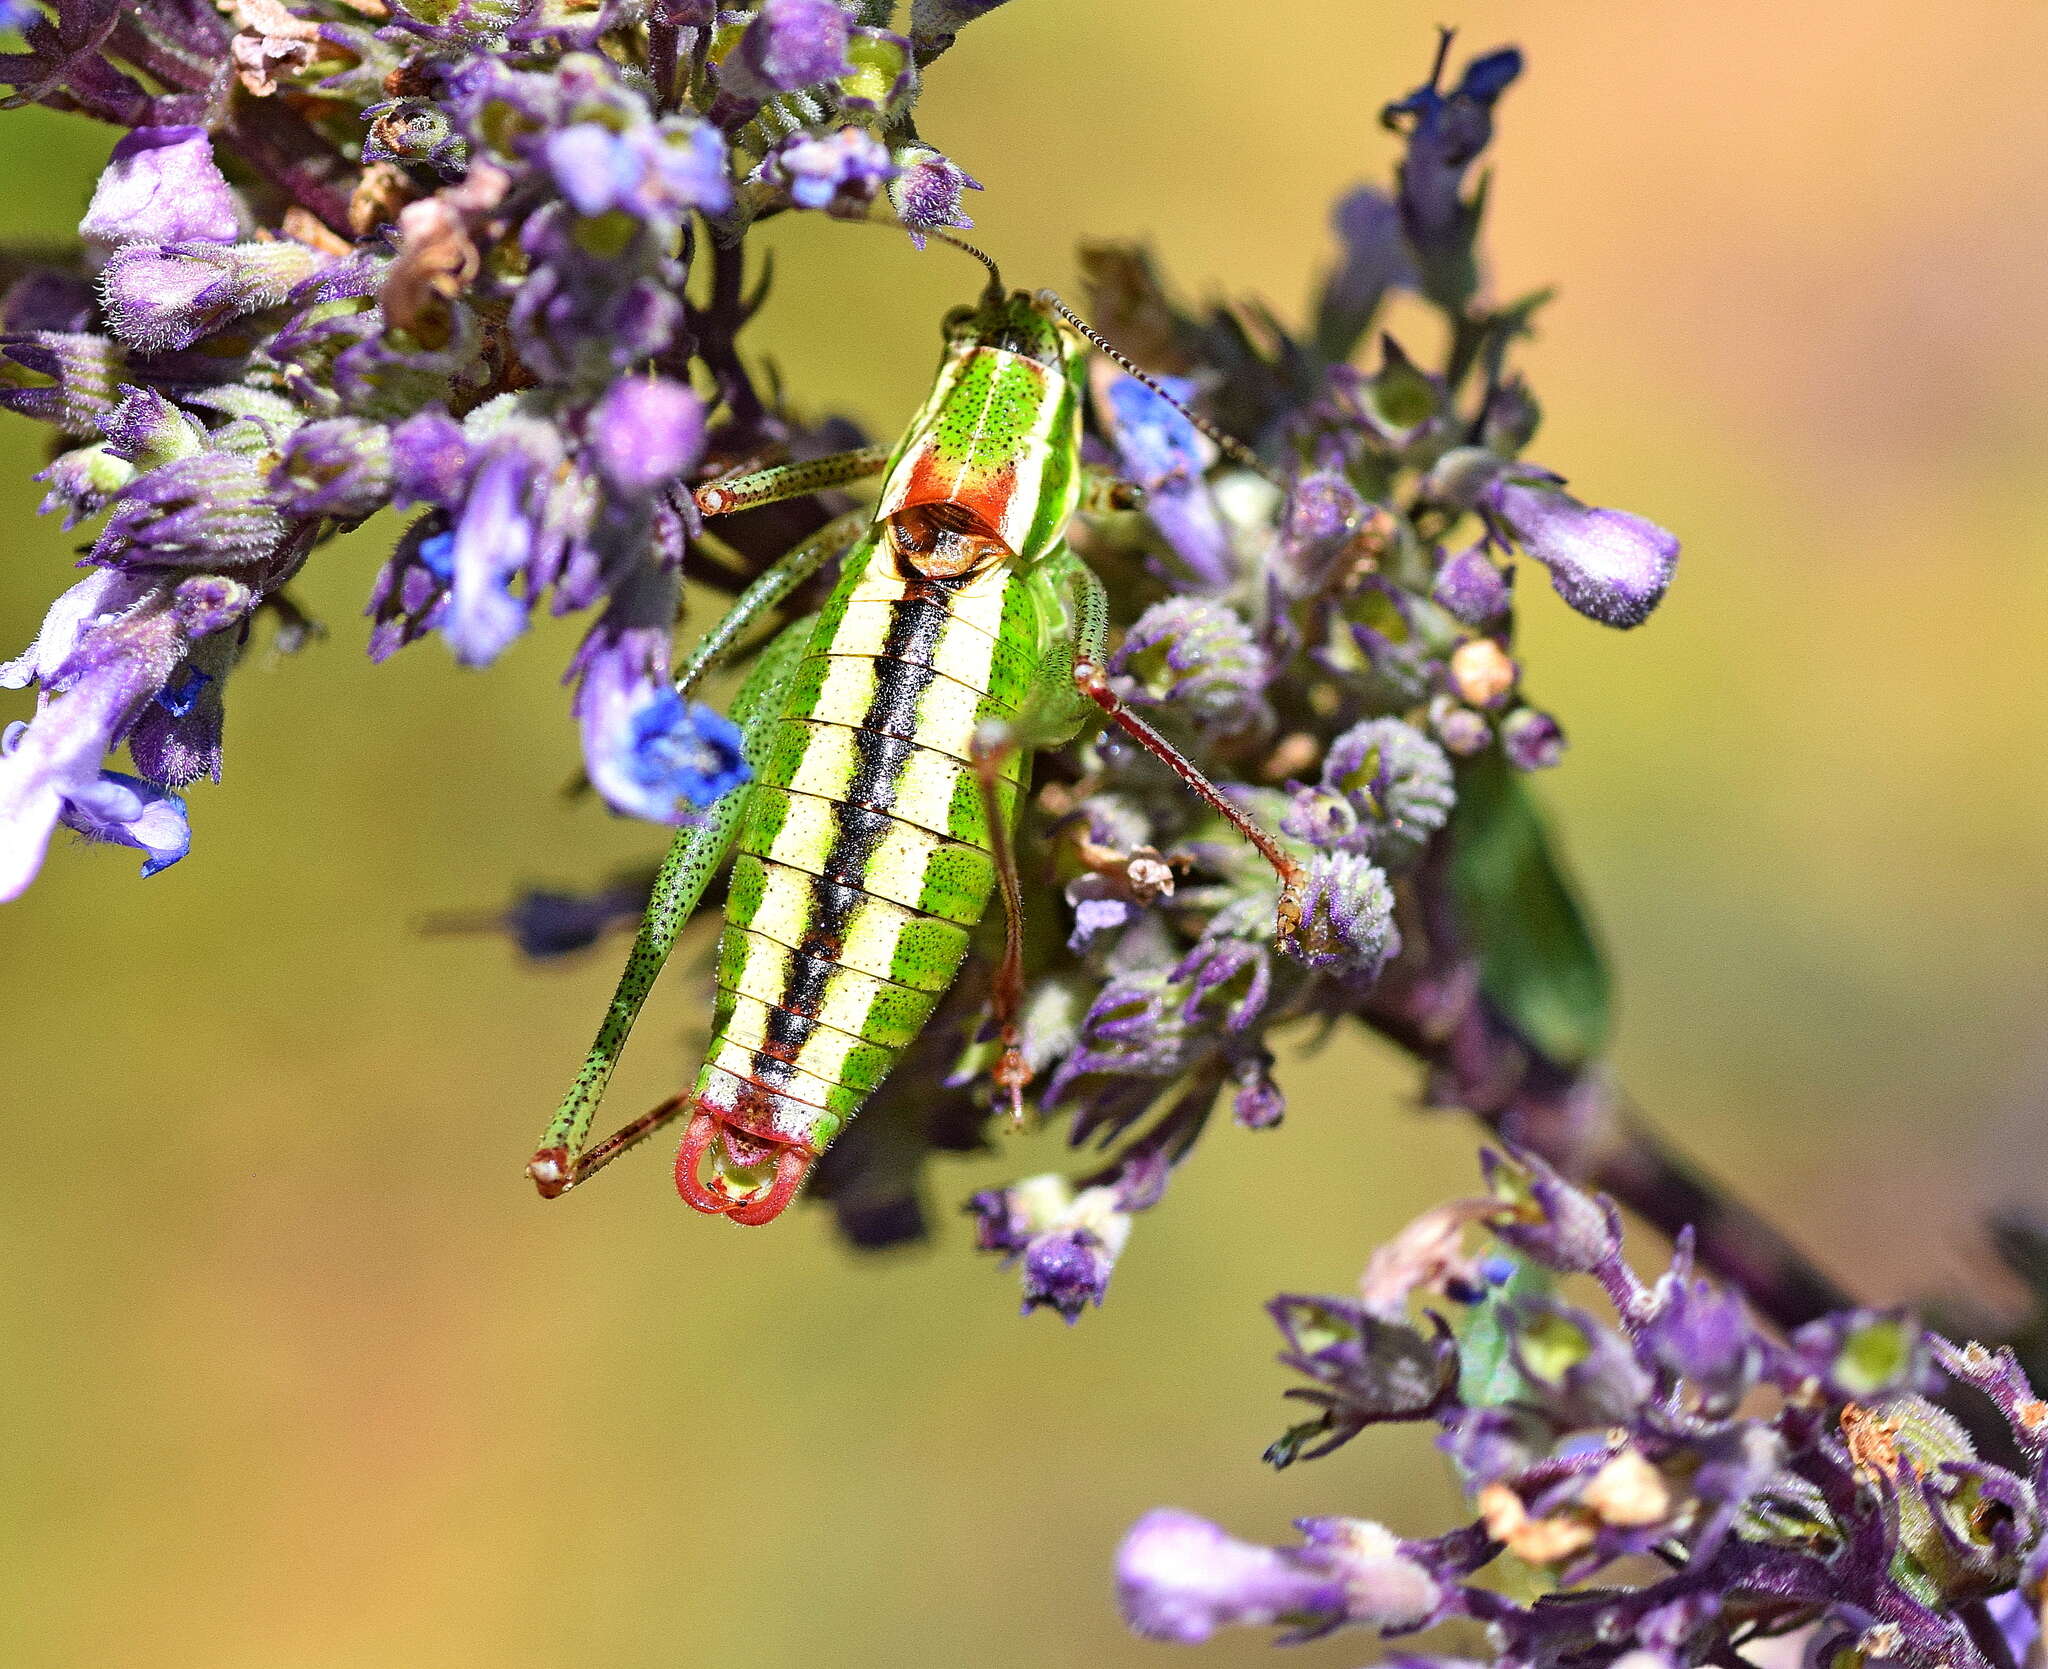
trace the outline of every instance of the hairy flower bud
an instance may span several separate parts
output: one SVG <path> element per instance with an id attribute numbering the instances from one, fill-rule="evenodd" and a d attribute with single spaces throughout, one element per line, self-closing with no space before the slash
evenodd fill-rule
<path id="1" fill-rule="evenodd" d="M 1508 578 L 1490 556 L 1482 543 L 1455 553 L 1445 560 L 1435 579 L 1432 591 L 1433 598 L 1459 621 L 1475 628 L 1484 628 L 1506 611 L 1511 595 Z"/>
<path id="2" fill-rule="evenodd" d="M 889 201 L 900 223 L 907 229 L 916 248 L 925 248 L 927 232 L 943 228 L 970 229 L 974 223 L 962 210 L 962 194 L 965 189 L 982 190 L 982 185 L 930 146 L 919 144 L 901 147 L 893 154 L 897 173 L 888 186 Z"/>
<path id="3" fill-rule="evenodd" d="M 1175 1510 L 1159 1509 L 1137 1521 L 1116 1555 L 1119 1606 L 1132 1629 L 1146 1638 L 1186 1644 L 1200 1644 L 1225 1625 L 1266 1625 L 1275 1621 L 1328 1622 L 1340 1619 L 1345 1608 L 1344 1584 L 1336 1576 L 1295 1554 L 1239 1541 L 1206 1520 Z"/>
<path id="4" fill-rule="evenodd" d="M 1349 849 L 1368 852 L 1389 869 L 1411 864 L 1434 833 L 1444 826 L 1456 797 L 1451 767 L 1442 749 L 1401 719 L 1365 720 L 1332 740 L 1321 771 L 1323 792 L 1340 798 L 1354 822 L 1355 832 L 1349 839 Z"/>
<path id="5" fill-rule="evenodd" d="M 119 386 L 126 372 L 124 351 L 111 338 L 91 333 L 36 332 L 0 340 L 0 407 L 51 425 L 76 438 L 95 438 L 101 433 L 100 422 L 118 404 Z"/>
<path id="6" fill-rule="evenodd" d="M 115 252 L 102 274 L 106 309 L 115 333 L 129 345 L 153 354 L 188 347 L 240 316 L 282 303 L 295 286 L 314 273 L 325 259 L 308 247 L 287 239 L 266 243 L 220 244 L 195 241 L 130 245 Z"/>
<path id="7" fill-rule="evenodd" d="M 391 431 L 379 424 L 344 418 L 308 423 L 293 434 L 269 480 L 279 504 L 295 516 L 329 516 L 341 521 L 362 520 L 389 501 L 392 475 Z"/>
<path id="8" fill-rule="evenodd" d="M 1586 507 L 1554 485 L 1502 479 L 1487 490 L 1486 503 L 1523 551 L 1548 569 L 1557 592 L 1573 609 L 1603 623 L 1625 629 L 1647 620 L 1672 580 L 1679 551 L 1679 540 L 1654 523 L 1627 512 Z"/>
<path id="9" fill-rule="evenodd" d="M 1347 978 L 1372 978 L 1399 949 L 1400 937 L 1393 921 L 1393 895 L 1382 870 L 1357 853 L 1318 854 L 1311 860 L 1299 923 L 1281 939 L 1281 948 L 1312 969 Z"/>
<path id="10" fill-rule="evenodd" d="M 1588 1273 L 1620 1255 L 1619 1223 L 1611 1208 L 1563 1179 L 1551 1166 L 1531 1153 L 1507 1154 L 1489 1148 L 1482 1153 L 1482 1167 L 1492 1193 L 1504 1209 L 1492 1222 L 1499 1239 L 1558 1273 Z"/>
<path id="11" fill-rule="evenodd" d="M 1517 769 L 1527 771 L 1551 768 L 1562 760 L 1566 742 L 1562 729 L 1551 715 L 1536 709 L 1523 707 L 1509 713 L 1499 726 L 1502 745 L 1508 759 Z"/>

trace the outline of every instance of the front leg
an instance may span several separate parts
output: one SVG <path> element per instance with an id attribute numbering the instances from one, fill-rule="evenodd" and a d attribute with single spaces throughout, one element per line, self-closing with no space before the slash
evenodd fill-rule
<path id="1" fill-rule="evenodd" d="M 849 485 L 882 472 L 892 452 L 887 446 L 874 446 L 814 459 L 775 465 L 717 481 L 694 490 L 697 509 L 707 517 L 725 515 Z"/>

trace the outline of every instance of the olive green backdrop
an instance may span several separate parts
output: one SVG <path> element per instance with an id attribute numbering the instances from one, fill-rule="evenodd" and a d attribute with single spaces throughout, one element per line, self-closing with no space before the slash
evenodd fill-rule
<path id="1" fill-rule="evenodd" d="M 1216 1132 L 1134 1239 L 1106 1310 L 1074 1328 L 1015 1316 L 1014 1280 L 971 1254 L 953 1200 L 1055 1158 L 1043 1139 L 943 1173 L 934 1250 L 858 1261 L 806 1210 L 760 1235 L 692 1218 L 651 1154 L 558 1206 L 538 1205 L 519 1170 L 610 989 L 612 953 L 537 974 L 496 941 L 419 935 L 422 914 L 497 901 L 520 879 L 579 880 L 651 848 L 647 834 L 556 798 L 575 751 L 558 677 L 572 633 L 543 627 L 486 674 L 460 673 L 436 642 L 369 669 L 358 614 L 379 550 L 363 537 L 322 557 L 304 588 L 332 635 L 298 660 L 237 675 L 225 783 L 194 791 L 192 857 L 144 886 L 131 854 L 59 848 L 31 897 L 0 914 L 0 1069 L 13 1163 L 0 1234 L 0 1634 L 19 1669 L 626 1669 L 950 1664 L 1033 1669 L 1173 1662 L 1120 1630 L 1109 1598 L 1111 1549 L 1140 1510 L 1173 1502 L 1275 1538 L 1295 1513 L 1367 1512 L 1413 1534 L 1440 1527 L 1455 1503 L 1425 1443 L 1393 1433 L 1278 1477 L 1256 1462 L 1284 1418 L 1261 1301 L 1277 1288 L 1343 1288 L 1377 1239 L 1472 1175 L 1466 1124 L 1414 1111 L 1410 1076 L 1360 1043 L 1288 1063 L 1284 1129 Z M 1254 292 L 1295 314 L 1330 254 L 1326 205 L 1390 163 L 1376 109 L 1418 79 L 1439 17 L 1528 48 L 1531 74 L 1505 100 L 1493 245 L 1501 285 L 1562 284 L 1530 363 L 1550 414 L 1537 451 L 1595 501 L 1646 512 L 1686 539 L 1677 587 L 1646 630 L 1608 634 L 1529 587 L 1527 655 L 1575 746 L 1543 786 L 1610 940 L 1624 992 L 1617 1070 L 1654 1117 L 1876 1297 L 1979 1276 L 1971 1219 L 1984 1198 L 2042 1196 L 2048 874 L 2041 670 L 2048 381 L 2039 299 L 2048 241 L 2048 110 L 2012 69 L 2048 56 L 2048 16 L 2024 0 L 1987 0 L 1941 20 L 1908 0 L 1243 6 L 1020 0 L 971 29 L 931 78 L 923 125 L 990 188 L 973 209 L 1014 282 L 1072 284 L 1077 237 L 1144 234 L 1188 293 Z M 976 282 L 965 261 L 821 222 L 776 228 L 784 278 L 759 335 L 805 398 L 890 430 L 912 410 L 935 357 L 937 317 Z M 70 541 L 32 515 L 38 430 L 0 423 L 0 649 L 18 649 L 68 575 Z M 0 117 L 9 225 L 55 234 L 76 220 L 109 134 L 34 112 Z M 628 1111 L 666 1091 L 706 1013 L 705 984 L 689 969 L 662 994 L 614 1097 Z M 1355 1665 L 1371 1644 L 1340 1637 L 1287 1658 L 1301 1669 Z M 1269 1661 L 1249 1634 L 1207 1649 L 1212 1668 Z"/>

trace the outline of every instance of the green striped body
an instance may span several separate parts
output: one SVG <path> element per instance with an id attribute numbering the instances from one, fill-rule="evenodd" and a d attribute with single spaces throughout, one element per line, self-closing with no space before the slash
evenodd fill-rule
<path id="1" fill-rule="evenodd" d="M 1012 561 L 998 561 L 957 579 L 926 577 L 908 566 L 883 522 L 848 555 L 840 584 L 819 617 L 768 738 L 736 844 L 725 931 L 719 946 L 713 1040 L 696 1086 L 697 1106 L 741 1134 L 820 1152 L 881 1081 L 952 981 L 996 885 L 987 818 L 970 753 L 976 727 L 986 719 L 1014 719 L 1030 700 L 1048 627 L 1036 587 Z M 998 812 L 1012 819 L 1025 755 L 1017 749 L 1004 762 Z"/>

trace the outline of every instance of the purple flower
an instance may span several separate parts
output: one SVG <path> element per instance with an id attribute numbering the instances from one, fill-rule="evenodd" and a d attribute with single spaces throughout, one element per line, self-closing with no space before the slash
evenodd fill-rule
<path id="1" fill-rule="evenodd" d="M 208 450 L 164 464 L 137 477 L 121 491 L 92 554 L 101 563 L 211 566 L 256 560 L 278 546 L 287 528 L 270 501 L 268 483 L 254 458 L 234 451 Z"/>
<path id="2" fill-rule="evenodd" d="M 1277 1127 L 1283 1120 L 1285 1112 L 1285 1096 L 1270 1074 L 1270 1058 L 1259 1056 L 1249 1058 L 1240 1064 L 1233 1106 L 1233 1120 L 1242 1128 L 1258 1130 Z"/>
<path id="3" fill-rule="evenodd" d="M 1302 815 L 1290 812 L 1286 831 L 1327 849 L 1339 848 L 1370 854 L 1386 868 L 1405 866 L 1418 856 L 1431 837 L 1445 825 L 1456 797 L 1451 766 L 1442 749 L 1403 720 L 1389 718 L 1364 721 L 1334 737 L 1324 758 L 1321 797 L 1298 802 Z"/>
<path id="4" fill-rule="evenodd" d="M 1101 1306 L 1115 1261 L 1115 1251 L 1093 1230 L 1079 1225 L 1040 1235 L 1026 1247 L 1022 1260 L 1025 1312 L 1041 1306 L 1052 1308 L 1071 1326 L 1089 1303 Z"/>
<path id="5" fill-rule="evenodd" d="M 1006 1263 L 1019 1263 L 1024 1289 L 1023 1315 L 1041 1307 L 1052 1308 L 1071 1326 L 1089 1304 L 1101 1305 L 1112 1271 L 1129 1237 L 1132 1211 L 1152 1201 L 1127 1197 L 1123 1187 L 1098 1185 L 1076 1191 L 1064 1176 L 1047 1174 L 1026 1179 L 1005 1190 L 979 1192 L 967 1205 L 977 1221 L 977 1248 L 1002 1254 Z"/>
<path id="6" fill-rule="evenodd" d="M 1345 1609 L 1344 1586 L 1331 1572 L 1293 1553 L 1238 1541 L 1211 1522 L 1178 1510 L 1157 1509 L 1138 1521 L 1127 1534 L 1116 1559 L 1118 1599 L 1125 1619 L 1136 1633 L 1150 1639 L 1186 1644 L 1203 1643 L 1221 1627 L 1291 1621 L 1311 1624 L 1341 1618 Z"/>
<path id="7" fill-rule="evenodd" d="M 390 435 L 391 487 L 394 501 L 401 506 L 421 503 L 450 509 L 459 504 L 471 463 L 471 447 L 462 425 L 438 407 L 428 407 L 397 426 Z"/>
<path id="8" fill-rule="evenodd" d="M 1360 186 L 1338 201 L 1331 220 L 1344 246 L 1344 259 L 1327 281 L 1318 308 L 1317 345 L 1332 362 L 1347 359 L 1376 314 L 1387 291 L 1416 284 L 1414 264 L 1403 241 L 1400 215 L 1394 201 L 1374 187 Z"/>
<path id="9" fill-rule="evenodd" d="M 1522 55 L 1511 47 L 1472 60 L 1457 86 L 1446 93 L 1439 87 L 1451 37 L 1446 30 L 1429 82 L 1382 112 L 1383 124 L 1407 133 L 1407 149 L 1398 170 L 1398 205 L 1404 234 L 1420 268 L 1422 287 L 1431 300 L 1448 309 L 1461 309 L 1477 287 L 1472 250 L 1478 220 L 1477 205 L 1461 196 L 1465 174 L 1492 138 L 1492 106 L 1521 72 Z"/>
<path id="10" fill-rule="evenodd" d="M 489 440 L 456 523 L 449 552 L 450 593 L 439 627 L 461 664 L 480 667 L 495 659 L 525 628 L 532 598 L 515 596 L 510 585 L 524 573 L 537 552 L 539 517 L 546 485 L 560 458 L 560 445 L 552 428 L 533 419 L 512 419 Z"/>
<path id="11" fill-rule="evenodd" d="M 1318 853 L 1310 863 L 1298 924 L 1281 938 L 1281 948 L 1309 967 L 1341 977 L 1371 978 L 1399 951 L 1400 937 L 1393 920 L 1393 897 L 1383 871 L 1361 855 L 1341 852 L 1333 854 Z"/>
<path id="12" fill-rule="evenodd" d="M 325 258 L 305 246 L 287 239 L 266 243 L 226 244 L 192 241 L 124 246 L 109 259 L 102 280 L 107 315 L 116 334 L 128 345 L 153 354 L 189 347 L 238 317 L 282 303 L 297 285 L 317 270 Z"/>
<path id="13" fill-rule="evenodd" d="M 846 12 L 830 0 L 767 0 L 747 26 L 734 50 L 718 65 L 723 85 L 740 96 L 758 101 L 840 77 L 853 69 L 848 57 L 849 19 Z"/>
<path id="14" fill-rule="evenodd" d="M 1375 524 L 1375 511 L 1346 477 L 1334 471 L 1315 471 L 1298 479 L 1289 498 L 1274 561 L 1284 587 L 1294 597 L 1311 597 L 1341 585 L 1369 548 L 1369 531 Z"/>
<path id="15" fill-rule="evenodd" d="M 777 144 L 763 163 L 763 177 L 785 188 L 796 207 L 831 212 L 845 217 L 862 218 L 882 187 L 898 172 L 887 147 L 864 128 L 847 126 L 822 135 L 799 133 Z"/>
<path id="16" fill-rule="evenodd" d="M 682 477 L 697 463 L 706 437 L 703 405 L 686 386 L 658 377 L 630 377 L 614 384 L 586 421 L 586 449 L 601 475 L 620 493 L 645 498 Z"/>
<path id="17" fill-rule="evenodd" d="M 1671 582 L 1679 552 L 1679 540 L 1655 524 L 1628 512 L 1587 507 L 1555 486 L 1502 479 L 1492 486 L 1482 500 L 1525 552 L 1548 569 L 1557 592 L 1575 610 L 1605 624 L 1623 628 L 1638 626 L 1651 614 Z"/>
<path id="18" fill-rule="evenodd" d="M 0 340 L 0 352 L 11 365 L 0 366 L 0 406 L 32 419 L 52 424 L 77 439 L 98 437 L 100 420 L 116 409 L 118 384 L 126 373 L 123 349 L 109 337 L 89 333 L 42 331 Z"/>
<path id="19" fill-rule="evenodd" d="M 911 145 L 898 150 L 894 157 L 898 172 L 887 188 L 891 204 L 917 249 L 926 247 L 925 233 L 942 228 L 971 229 L 975 222 L 962 211 L 963 189 L 982 190 L 982 185 L 929 145 Z"/>
<path id="20" fill-rule="evenodd" d="M 0 902 L 18 897 L 39 870 L 50 836 L 69 806 L 81 817 L 130 808 L 101 797 L 101 761 L 128 731 L 145 705 L 162 689 L 185 652 L 186 632 L 172 604 L 172 592 L 161 580 L 137 581 L 108 571 L 84 579 L 53 606 L 36 641 L 26 655 L 0 670 L 0 684 L 17 687 L 33 678 L 44 690 L 34 719 L 17 731 L 10 726 L 10 746 L 0 761 Z M 160 816 L 150 824 L 153 836 L 164 830 Z"/>
<path id="21" fill-rule="evenodd" d="M 244 212 L 215 161 L 207 131 L 197 126 L 138 127 L 116 142 L 78 231 L 86 243 L 110 250 L 124 245 L 199 242 L 232 244 L 244 234 Z"/>
<path id="22" fill-rule="evenodd" d="M 1146 513 L 1184 564 L 1197 590 L 1218 591 L 1228 585 L 1234 570 L 1227 529 L 1204 477 L 1207 462 L 1197 430 L 1173 401 L 1193 398 L 1194 384 L 1178 378 L 1160 379 L 1174 399 L 1168 399 L 1131 376 L 1119 375 L 1105 382 L 1098 396 L 1098 410 L 1118 452 L 1124 476 L 1146 491 Z"/>

